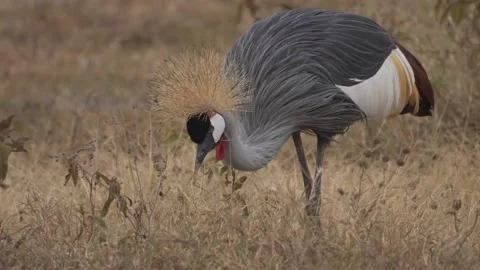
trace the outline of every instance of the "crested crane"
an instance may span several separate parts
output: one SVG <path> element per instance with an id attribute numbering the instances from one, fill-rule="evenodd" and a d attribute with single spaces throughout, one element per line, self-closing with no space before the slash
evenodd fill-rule
<path id="1" fill-rule="evenodd" d="M 197 147 L 195 166 L 196 172 L 208 153 L 215 149 L 217 159 L 236 169 L 246 171 L 256 171 L 267 165 L 276 155 L 289 138 L 293 140 L 301 168 L 307 202 L 306 210 L 308 215 L 319 216 L 320 208 L 322 165 L 325 150 L 334 136 L 344 134 L 351 125 L 362 120 L 379 121 L 408 113 L 419 117 L 430 116 L 434 107 L 434 93 L 427 73 L 417 58 L 376 23 L 365 17 L 349 13 L 318 9 L 294 9 L 276 13 L 253 24 L 233 45 L 225 55 L 213 50 L 207 49 L 170 58 L 158 71 L 152 82 L 153 103 L 151 107 L 163 121 L 185 116 L 188 134 Z M 316 168 L 312 179 L 309 171 L 300 135 L 303 131 L 317 136 Z"/>

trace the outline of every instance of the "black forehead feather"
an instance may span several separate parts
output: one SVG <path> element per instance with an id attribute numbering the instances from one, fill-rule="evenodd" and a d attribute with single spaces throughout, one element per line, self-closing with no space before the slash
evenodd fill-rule
<path id="1" fill-rule="evenodd" d="M 202 113 L 191 117 L 187 122 L 187 131 L 191 139 L 194 143 L 198 144 L 202 143 L 206 135 L 211 124 L 209 119 L 206 114 Z"/>

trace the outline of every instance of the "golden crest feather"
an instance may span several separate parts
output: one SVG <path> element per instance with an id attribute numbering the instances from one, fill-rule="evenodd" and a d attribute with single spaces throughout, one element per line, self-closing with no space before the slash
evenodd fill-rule
<path id="1" fill-rule="evenodd" d="M 194 115 L 211 111 L 220 112 L 232 112 L 244 109 L 244 105 L 248 99 L 247 91 L 244 91 L 245 83 L 244 77 L 240 75 L 232 70 L 225 70 L 225 57 L 217 49 L 211 48 L 204 48 L 195 50 L 191 49 L 165 60 L 164 65 L 159 66 L 155 72 L 150 85 L 150 108 L 155 117 L 164 122 L 170 120 L 180 117 L 190 117 Z"/>

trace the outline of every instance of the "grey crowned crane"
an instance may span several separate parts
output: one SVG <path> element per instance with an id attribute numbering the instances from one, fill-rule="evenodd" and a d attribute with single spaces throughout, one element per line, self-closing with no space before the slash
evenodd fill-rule
<path id="1" fill-rule="evenodd" d="M 226 54 L 221 54 L 215 50 L 203 49 L 198 52 L 187 52 L 177 57 L 173 57 L 158 69 L 151 88 L 154 99 L 151 109 L 164 121 L 184 117 L 189 136 L 197 146 L 195 170 L 201 165 L 206 155 L 215 149 L 216 158 L 236 169 L 244 171 L 256 171 L 267 165 L 277 154 L 289 138 L 293 140 L 301 167 L 307 201 L 307 215 L 319 215 L 323 153 L 334 136 L 344 134 L 350 125 L 363 120 L 378 121 L 408 113 L 419 117 L 430 116 L 434 107 L 434 93 L 426 71 L 416 57 L 372 20 L 355 14 L 317 9 L 296 9 L 279 12 L 256 22 L 236 41 Z M 310 174 L 300 136 L 301 131 L 317 136 L 317 152 L 315 173 L 313 179 Z"/>

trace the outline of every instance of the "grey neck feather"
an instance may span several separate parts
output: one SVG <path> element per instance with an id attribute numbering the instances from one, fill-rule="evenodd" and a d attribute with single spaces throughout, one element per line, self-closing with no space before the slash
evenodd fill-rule
<path id="1" fill-rule="evenodd" d="M 260 169 L 267 165 L 278 153 L 288 139 L 291 132 L 287 130 L 284 132 L 269 132 L 266 130 L 257 130 L 252 134 L 247 134 L 244 126 L 243 119 L 229 114 L 224 115 L 227 127 L 225 133 L 228 142 L 224 162 L 229 165 L 238 170 L 247 171 L 255 171 Z M 276 137 L 269 137 L 268 134 L 284 134 Z"/>

